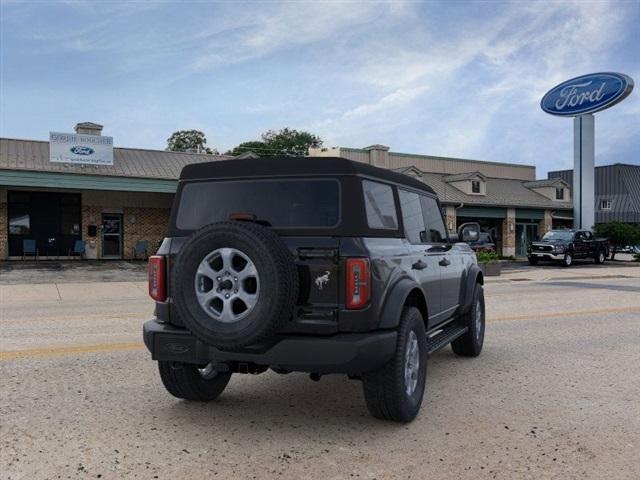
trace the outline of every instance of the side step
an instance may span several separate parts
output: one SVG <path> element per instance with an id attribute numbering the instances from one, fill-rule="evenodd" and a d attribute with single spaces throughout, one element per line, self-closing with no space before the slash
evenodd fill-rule
<path id="1" fill-rule="evenodd" d="M 465 326 L 462 326 L 452 323 L 445 326 L 441 329 L 436 331 L 429 336 L 427 340 L 428 356 L 430 356 L 467 332 L 469 327 Z"/>

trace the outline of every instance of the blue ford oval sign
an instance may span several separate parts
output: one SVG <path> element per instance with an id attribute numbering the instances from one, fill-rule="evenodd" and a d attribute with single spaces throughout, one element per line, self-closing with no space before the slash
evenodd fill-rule
<path id="1" fill-rule="evenodd" d="M 549 90 L 541 100 L 541 108 L 549 114 L 561 116 L 576 116 L 596 112 L 610 107 L 621 101 L 631 93 L 634 83 L 630 76 L 618 73 L 604 72 L 580 76 L 564 82 Z"/>
<path id="2" fill-rule="evenodd" d="M 80 155 L 90 155 L 96 152 L 93 148 L 85 146 L 74 146 L 70 148 L 70 150 L 73 154 Z"/>

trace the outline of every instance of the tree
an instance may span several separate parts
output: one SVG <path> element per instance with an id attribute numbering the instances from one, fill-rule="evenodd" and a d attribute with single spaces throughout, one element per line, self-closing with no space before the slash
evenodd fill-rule
<path id="1" fill-rule="evenodd" d="M 173 133 L 169 139 L 167 139 L 167 151 L 190 152 L 213 154 L 218 152 L 206 146 L 207 141 L 204 132 L 197 130 L 181 130 Z"/>
<path id="2" fill-rule="evenodd" d="M 251 141 L 242 143 L 227 153 L 231 155 L 238 155 L 250 151 L 260 156 L 286 155 L 297 156 L 302 156 L 307 155 L 311 146 L 321 146 L 323 142 L 320 137 L 305 131 L 298 131 L 294 129 L 284 128 L 278 131 L 270 130 L 261 135 L 261 141 Z"/>
<path id="3" fill-rule="evenodd" d="M 270 130 L 262 135 L 262 139 L 267 147 L 284 155 L 302 156 L 307 155 L 311 146 L 322 146 L 322 140 L 317 136 L 305 131 L 298 131 L 293 129 L 284 128 L 277 132 Z"/>
<path id="4" fill-rule="evenodd" d="M 250 151 L 254 153 L 259 156 L 267 156 L 269 151 L 264 142 L 260 141 L 247 141 L 249 142 L 244 142 L 235 147 L 231 150 L 227 151 L 226 154 L 236 156 Z"/>
<path id="5" fill-rule="evenodd" d="M 611 259 L 613 260 L 618 249 L 619 248 L 628 245 L 635 245 L 640 243 L 640 226 L 636 225 L 619 222 L 611 222 L 607 223 L 596 225 L 594 229 L 596 236 L 604 237 L 608 239 L 611 245 Z"/>

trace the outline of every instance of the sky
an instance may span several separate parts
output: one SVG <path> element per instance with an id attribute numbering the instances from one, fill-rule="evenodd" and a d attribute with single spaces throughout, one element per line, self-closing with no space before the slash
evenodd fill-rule
<path id="1" fill-rule="evenodd" d="M 558 83 L 581 74 L 604 71 L 622 72 L 640 82 L 640 1 L 469 2 L 365 1 L 270 2 L 140 1 L 0 1 L 0 136 L 47 140 L 49 131 L 70 132 L 77 122 L 90 121 L 104 125 L 103 134 L 113 136 L 115 146 L 163 149 L 172 131 L 195 128 L 205 132 L 209 145 L 223 152 L 244 141 L 257 140 L 263 131 L 285 127 L 307 130 L 322 137 L 325 146 L 362 147 L 377 143 L 388 145 L 391 151 L 535 165 L 540 179 L 547 171 L 573 167 L 573 121 L 544 113 L 538 105 L 543 94 Z M 596 164 L 627 163 L 640 164 L 640 86 L 622 103 L 596 114 Z"/>

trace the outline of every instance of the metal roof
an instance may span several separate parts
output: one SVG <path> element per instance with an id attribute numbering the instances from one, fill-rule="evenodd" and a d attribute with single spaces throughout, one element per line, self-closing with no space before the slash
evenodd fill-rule
<path id="1" fill-rule="evenodd" d="M 595 223 L 604 223 L 614 221 L 633 223 L 640 223 L 640 165 L 634 165 L 617 163 L 612 165 L 596 166 L 594 182 L 595 192 Z M 573 182 L 573 169 L 548 172 L 549 178 L 561 178 L 569 184 Z M 602 200 L 609 200 L 611 209 L 602 209 Z"/>
<path id="2" fill-rule="evenodd" d="M 30 171 L 109 176 L 177 180 L 183 167 L 189 164 L 229 159 L 234 157 L 222 155 L 215 155 L 132 148 L 114 148 L 114 165 L 110 166 L 76 165 L 61 163 L 53 163 L 49 161 L 49 141 L 44 141 L 0 138 L 0 170 L 26 170 Z"/>

